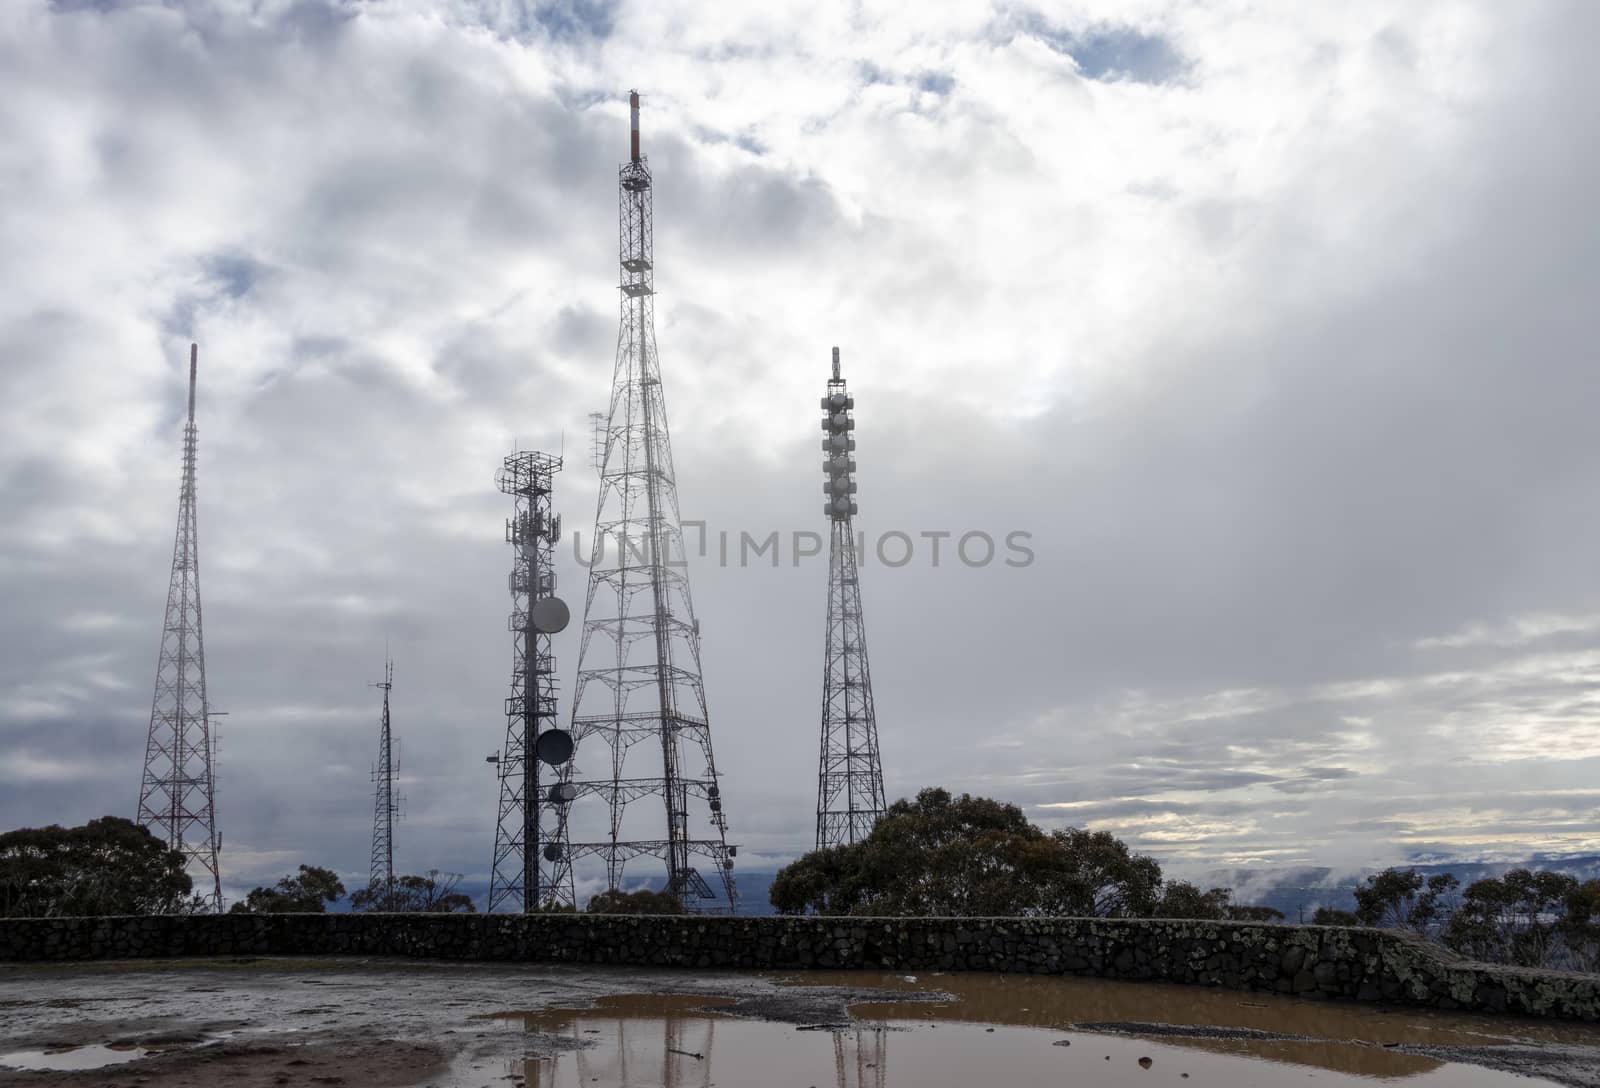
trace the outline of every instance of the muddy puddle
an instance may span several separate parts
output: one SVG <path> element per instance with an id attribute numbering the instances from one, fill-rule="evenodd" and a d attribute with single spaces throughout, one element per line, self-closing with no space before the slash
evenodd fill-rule
<path id="1" fill-rule="evenodd" d="M 143 1056 L 145 1052 L 135 1046 L 95 1044 L 0 1053 L 0 1070 L 35 1071 L 65 1071 L 99 1069 L 128 1062 Z"/>
<path id="2" fill-rule="evenodd" d="M 1162 1084 L 1253 1086 L 1269 1088 L 1315 1080 L 1318 1085 L 1371 1085 L 1376 1081 L 1467 1088 L 1558 1083 L 1508 1071 L 1441 1060 L 1400 1047 L 1479 1047 L 1545 1040 L 1593 1044 L 1600 1031 L 1518 1022 L 1525 1035 L 1493 1019 L 1389 1012 L 1166 986 L 1134 986 L 1089 980 L 969 975 L 873 976 L 813 972 L 773 978 L 783 988 L 877 986 L 883 999 L 850 1003 L 848 1024 L 775 1022 L 742 1016 L 738 999 L 703 995 L 636 994 L 599 997 L 589 1008 L 499 1012 L 482 1018 L 524 1034 L 531 1056 L 503 1067 L 513 1080 L 549 1088 L 654 1088 L 753 1084 L 879 1088 L 939 1085 L 1092 1085 L 1116 1088 Z"/>

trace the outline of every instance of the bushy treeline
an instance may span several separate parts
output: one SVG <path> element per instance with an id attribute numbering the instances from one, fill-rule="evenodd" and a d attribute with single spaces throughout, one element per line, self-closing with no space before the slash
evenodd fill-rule
<path id="1" fill-rule="evenodd" d="M 784 914 L 970 916 L 1088 916 L 1279 921 L 1283 914 L 1269 907 L 1235 904 L 1228 888 L 1201 889 L 1188 881 L 1165 879 L 1156 859 L 1134 853 L 1109 832 L 1068 829 L 1047 832 L 1028 821 L 1017 805 L 931 788 L 890 805 L 865 841 L 810 852 L 778 872 L 769 892 L 774 908 Z"/>
<path id="2" fill-rule="evenodd" d="M 468 896 L 455 890 L 462 875 L 431 870 L 424 875 L 397 876 L 391 884 L 376 882 L 350 895 L 350 910 L 357 912 L 436 913 L 474 913 L 476 908 Z M 328 904 L 336 903 L 346 895 L 346 889 L 336 873 L 325 868 L 301 865 L 297 874 L 285 877 L 270 887 L 258 887 L 230 907 L 230 913 L 323 913 Z"/>
<path id="3" fill-rule="evenodd" d="M 210 904 L 194 894 L 181 852 L 171 850 L 144 827 L 121 817 L 106 816 L 79 827 L 23 828 L 0 834 L 0 917 L 42 917 L 188 913 L 210 910 Z M 400 875 L 390 884 L 374 883 L 349 893 L 336 872 L 320 866 L 304 865 L 270 886 L 258 886 L 230 906 L 229 913 L 323 913 L 349 895 L 349 908 L 355 912 L 472 913 L 476 909 L 470 897 L 457 890 L 463 874 L 431 870 L 421 875 Z M 588 912 L 619 914 L 680 914 L 685 909 L 679 897 L 668 892 L 610 890 L 591 897 Z M 549 909 L 571 913 L 571 906 Z"/>
<path id="4" fill-rule="evenodd" d="M 1156 860 L 1135 853 L 1108 832 L 1077 829 L 1046 831 L 1030 823 L 1015 805 L 934 788 L 891 805 L 865 841 L 808 853 L 778 873 L 770 892 L 773 905 L 784 914 L 970 916 L 1087 916 L 1276 921 L 1284 916 L 1272 907 L 1236 905 L 1228 888 L 1201 889 L 1186 881 L 1165 879 Z M 1367 878 L 1355 892 L 1356 911 L 1319 908 L 1312 923 L 1402 929 L 1429 938 L 1477 961 L 1587 971 L 1600 970 L 1600 880 L 1581 882 L 1567 874 L 1519 869 L 1465 886 L 1450 873 L 1426 876 L 1413 870 L 1389 869 Z"/>
<path id="5" fill-rule="evenodd" d="M 867 839 L 851 845 L 807 853 L 778 872 L 769 893 L 779 913 L 878 916 L 1083 916 L 1278 921 L 1284 916 L 1274 908 L 1234 903 L 1231 890 L 1165 878 L 1156 859 L 1135 853 L 1109 832 L 1072 829 L 1044 831 L 1009 803 L 931 788 L 890 806 Z M 1355 911 L 1321 908 L 1312 923 L 1401 929 L 1440 943 L 1474 960 L 1600 972 L 1600 880 L 1581 881 L 1567 874 L 1520 869 L 1462 886 L 1456 876 L 1393 868 L 1370 876 L 1355 891 Z M 194 892 L 181 855 L 129 820 L 108 816 L 79 827 L 24 828 L 0 834 L 0 917 L 183 913 L 209 908 Z M 462 875 L 434 870 L 359 889 L 350 898 L 351 910 L 420 913 L 473 912 L 472 900 L 457 890 Z M 331 869 L 303 865 L 273 885 L 257 887 L 229 908 L 234 913 L 319 913 L 346 897 L 346 887 Z M 609 890 L 589 899 L 589 913 L 678 915 L 685 907 L 671 892 Z"/>
<path id="6" fill-rule="evenodd" d="M 0 834 L 0 917 L 44 917 L 190 913 L 209 910 L 212 904 L 195 893 L 181 852 L 170 849 L 146 828 L 122 817 L 106 816 L 78 827 L 22 828 Z M 427 874 L 398 876 L 391 887 L 376 885 L 358 890 L 349 898 L 352 911 L 472 912 L 471 898 L 455 890 L 462 875 L 430 870 Z M 230 913 L 320 913 L 346 896 L 346 889 L 334 871 L 302 864 L 296 874 L 285 877 L 272 886 L 255 888 L 230 908 Z"/>
<path id="7" fill-rule="evenodd" d="M 107 816 L 78 827 L 22 828 L 0 834 L 0 917 L 42 917 L 176 913 L 199 909 L 181 852 L 171 850 L 145 828 L 121 817 Z"/>
<path id="8" fill-rule="evenodd" d="M 1356 911 L 1350 912 L 1322 908 L 1314 915 L 1313 924 L 1343 924 L 1402 929 L 1439 942 L 1464 956 L 1484 962 L 1600 972 L 1600 879 L 1581 882 L 1571 874 L 1517 868 L 1497 877 L 1476 880 L 1463 889 L 1457 877 L 1447 873 L 1426 876 L 1411 869 L 1391 868 L 1367 878 L 1355 891 Z"/>

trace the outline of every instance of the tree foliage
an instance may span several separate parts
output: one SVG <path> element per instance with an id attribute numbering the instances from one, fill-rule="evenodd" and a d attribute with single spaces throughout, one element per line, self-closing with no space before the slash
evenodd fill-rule
<path id="1" fill-rule="evenodd" d="M 328 903 L 336 902 L 346 894 L 344 886 L 335 873 L 325 868 L 301 865 L 297 875 L 284 877 L 272 887 L 258 887 L 249 892 L 245 900 L 233 903 L 229 913 L 324 913 Z"/>
<path id="2" fill-rule="evenodd" d="M 1047 833 L 1029 822 L 1017 806 L 965 794 L 954 798 L 946 789 L 930 788 L 891 804 L 865 841 L 806 854 L 779 872 L 770 889 L 771 902 L 781 913 L 841 915 L 1004 916 L 1074 915 L 1149 916 L 1161 896 L 1161 872 L 1154 859 L 1135 854 L 1108 832 L 1071 829 Z"/>
<path id="3" fill-rule="evenodd" d="M 1195 884 L 1182 880 L 1174 880 L 1166 883 L 1161 898 L 1155 910 L 1156 917 L 1175 919 L 1224 919 L 1231 905 L 1231 890 L 1223 888 L 1212 888 L 1203 892 Z"/>
<path id="4" fill-rule="evenodd" d="M 1600 971 L 1600 879 L 1592 879 L 1577 886 L 1566 896 L 1566 911 L 1562 923 L 1561 935 L 1569 958 L 1568 966 L 1578 970 Z"/>
<path id="5" fill-rule="evenodd" d="M 1360 918 L 1353 912 L 1327 907 L 1319 907 L 1315 912 L 1311 924 L 1321 926 L 1357 926 L 1362 924 Z"/>
<path id="6" fill-rule="evenodd" d="M 475 913 L 475 907 L 469 896 L 456 890 L 463 876 L 458 873 L 445 873 L 434 869 L 421 876 L 409 875 L 397 877 L 391 889 L 376 883 L 354 892 L 351 897 L 352 911 L 410 913 Z"/>
<path id="7" fill-rule="evenodd" d="M 1424 936 L 1435 931 L 1447 920 L 1452 906 L 1450 895 L 1459 885 L 1457 878 L 1448 873 L 1425 877 L 1413 869 L 1403 870 L 1391 868 L 1368 877 L 1355 891 L 1356 907 L 1355 915 L 1363 926 L 1406 929 Z"/>
<path id="8" fill-rule="evenodd" d="M 182 853 L 172 850 L 143 827 L 121 817 L 105 816 L 78 827 L 23 828 L 0 834 L 0 917 L 41 917 L 170 913 L 191 909 L 192 881 L 185 871 Z"/>
<path id="9" fill-rule="evenodd" d="M 685 913 L 681 898 L 669 891 L 641 890 L 629 893 L 614 888 L 597 894 L 589 900 L 585 911 L 596 914 L 673 915 Z"/>
<path id="10" fill-rule="evenodd" d="M 1227 908 L 1226 919 L 1237 921 L 1274 922 L 1282 922 L 1285 918 L 1284 912 L 1272 907 L 1261 905 L 1244 905 L 1234 904 Z"/>
<path id="11" fill-rule="evenodd" d="M 1283 920 L 1284 914 L 1273 907 L 1237 904 L 1233 902 L 1231 889 L 1215 887 L 1203 892 L 1194 884 L 1180 879 L 1165 882 L 1161 897 L 1154 910 L 1155 917 L 1175 919 L 1206 919 L 1240 921 L 1274 922 Z"/>
<path id="12" fill-rule="evenodd" d="M 1315 924 L 1356 924 L 1406 929 L 1438 940 L 1460 954 L 1477 961 L 1589 971 L 1600 970 L 1600 879 L 1582 883 L 1568 874 L 1517 868 L 1496 877 L 1474 881 L 1456 898 L 1452 894 L 1460 884 L 1452 874 L 1439 874 L 1425 879 L 1415 871 L 1390 869 L 1368 878 L 1356 891 L 1357 911 L 1352 915 L 1323 908 L 1314 917 Z"/>
<path id="13" fill-rule="evenodd" d="M 1518 868 L 1499 877 L 1479 880 L 1467 887 L 1443 934 L 1444 944 L 1473 959 L 1532 967 L 1547 965 L 1561 942 L 1564 918 L 1568 905 L 1581 885 L 1570 875 L 1551 872 L 1537 872 Z"/>

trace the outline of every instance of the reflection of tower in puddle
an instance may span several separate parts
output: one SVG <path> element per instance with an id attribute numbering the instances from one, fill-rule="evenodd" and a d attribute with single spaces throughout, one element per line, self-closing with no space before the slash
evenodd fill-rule
<path id="1" fill-rule="evenodd" d="M 596 1020 L 577 1019 L 566 1032 L 577 1046 L 570 1054 L 570 1082 L 561 1076 L 564 1055 L 528 1059 L 521 1065 L 526 1088 L 591 1088 L 596 1084 L 609 1088 L 710 1088 L 716 1018 L 669 1016 L 659 1020 L 622 1017 L 613 1020 L 611 1032 L 595 1031 Z M 601 1045 L 591 1048 L 583 1045 L 597 1038 Z M 607 1034 L 615 1041 L 614 1047 L 605 1045 Z"/>
<path id="2" fill-rule="evenodd" d="M 497 1018 L 518 1022 L 542 1056 L 513 1062 L 507 1070 L 514 1078 L 520 1073 L 526 1088 L 711 1088 L 715 1084 L 766 1083 L 776 1063 L 814 1071 L 802 1083 L 826 1084 L 827 1041 L 817 1032 L 795 1033 L 791 1024 L 723 1018 L 715 1009 L 736 1004 L 734 997 L 682 994 L 637 994 L 598 997 L 592 1008 L 497 1014 Z M 887 1081 L 885 1052 L 887 1029 L 879 1022 L 830 1030 L 835 1071 L 834 1088 L 885 1088 Z M 725 1031 L 719 1041 L 717 1030 L 720 1020 Z"/>
<path id="3" fill-rule="evenodd" d="M 833 1032 L 836 1079 L 836 1088 L 884 1088 L 886 1082 L 885 1031 L 883 1027 L 858 1027 L 850 1030 L 840 1030 Z"/>

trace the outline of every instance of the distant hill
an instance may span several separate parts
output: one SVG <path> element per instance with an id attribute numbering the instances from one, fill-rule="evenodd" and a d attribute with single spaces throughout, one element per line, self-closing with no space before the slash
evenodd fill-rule
<path id="1" fill-rule="evenodd" d="M 1203 887 L 1220 886 L 1235 889 L 1235 902 L 1272 907 L 1282 912 L 1288 922 L 1309 921 L 1319 906 L 1351 911 L 1355 908 L 1354 889 L 1379 868 L 1340 872 L 1328 868 L 1310 867 L 1277 869 L 1215 869 L 1198 881 Z M 1567 873 L 1581 880 L 1600 879 L 1600 855 L 1564 856 L 1537 855 L 1525 860 L 1468 861 L 1420 860 L 1396 865 L 1400 868 L 1412 868 L 1426 875 L 1451 873 L 1459 879 L 1463 888 L 1476 880 L 1499 876 L 1516 867 Z"/>

